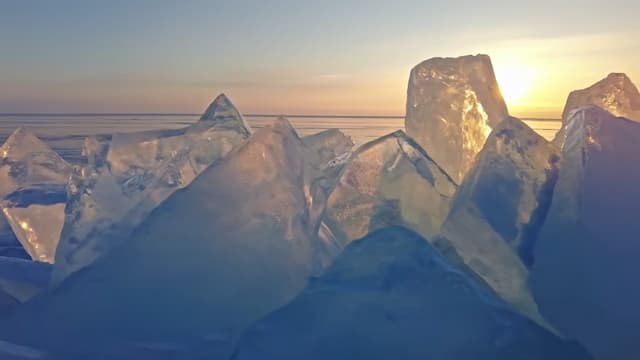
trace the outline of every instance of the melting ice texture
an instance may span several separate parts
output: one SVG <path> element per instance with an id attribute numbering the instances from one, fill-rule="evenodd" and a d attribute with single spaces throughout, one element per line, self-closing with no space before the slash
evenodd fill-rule
<path id="1" fill-rule="evenodd" d="M 272 359 L 496 359 L 511 360 L 517 358 L 548 360 L 591 359 L 579 345 L 562 340 L 513 311 L 510 307 L 478 285 L 463 273 L 455 269 L 423 238 L 407 229 L 392 227 L 370 233 L 366 238 L 352 242 L 321 277 L 314 279 L 292 302 L 255 324 L 243 337 L 235 353 L 234 360 Z"/>
<path id="2" fill-rule="evenodd" d="M 492 128 L 508 116 L 508 111 L 498 86 L 490 59 L 486 54 L 456 58 L 435 58 L 424 61 L 412 69 L 408 85 L 405 127 L 408 135 L 415 139 L 445 170 L 452 177 L 456 183 L 460 183 L 471 166 L 476 154 L 482 147 Z"/>
<path id="3" fill-rule="evenodd" d="M 252 132 L 242 116 L 227 97 L 223 94 L 215 99 L 198 122 L 184 129 L 115 134 L 110 140 L 92 137 L 85 141 L 83 152 L 85 164 L 74 173 L 70 187 L 70 198 L 66 208 L 66 218 L 56 259 L 52 281 L 55 285 L 72 273 L 88 265 L 117 245 L 114 239 L 122 239 L 131 233 L 148 215 L 155 208 L 175 191 L 189 185 L 197 175 L 212 163 L 228 154 L 246 140 Z"/>
<path id="4" fill-rule="evenodd" d="M 30 131 L 20 127 L 9 137 L 0 149 L 0 195 L 2 199 L 0 206 L 15 235 L 29 255 L 35 260 L 45 262 L 53 262 L 64 221 L 64 209 L 67 198 L 66 186 L 71 173 L 72 167 L 47 145 L 42 142 Z"/>

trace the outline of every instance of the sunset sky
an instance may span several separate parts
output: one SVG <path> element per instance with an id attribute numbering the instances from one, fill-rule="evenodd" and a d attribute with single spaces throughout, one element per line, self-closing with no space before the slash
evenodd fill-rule
<path id="1" fill-rule="evenodd" d="M 587 86 L 613 72 L 626 72 L 636 83 L 640 83 L 640 2 L 635 1 L 512 1 L 506 6 L 504 1 L 359 1 L 337 0 L 313 1 L 242 1 L 105 1 L 71 0 L 49 1 L 0 0 L 0 113 L 33 112 L 173 112 L 200 113 L 217 93 L 224 92 L 246 113 L 404 115 L 408 74 L 413 66 L 429 57 L 489 53 L 511 113 L 518 116 L 559 117 L 569 91 Z"/>

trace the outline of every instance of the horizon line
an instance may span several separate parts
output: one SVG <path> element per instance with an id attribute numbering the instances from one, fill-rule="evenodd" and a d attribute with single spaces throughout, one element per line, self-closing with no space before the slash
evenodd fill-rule
<path id="1" fill-rule="evenodd" d="M 40 113 L 18 112 L 16 113 L 0 113 L 0 116 L 74 116 L 202 116 L 202 113 L 173 113 L 169 112 L 165 113 L 143 112 L 128 113 L 126 112 L 122 113 L 118 112 L 114 113 L 103 112 L 74 112 L 66 113 L 62 112 L 48 113 Z M 403 118 L 406 116 L 400 115 L 358 115 L 310 114 L 269 114 L 250 113 L 241 115 L 245 117 L 287 117 L 310 118 L 399 118 Z"/>
<path id="2" fill-rule="evenodd" d="M 104 113 L 96 112 L 78 113 L 74 112 L 70 113 L 35 113 L 20 112 L 16 113 L 0 113 L 0 117 L 14 116 L 21 117 L 35 116 L 54 117 L 59 117 L 66 116 L 70 117 L 93 116 L 200 116 L 203 114 L 195 113 Z M 279 117 L 300 118 L 337 118 L 360 119 L 404 119 L 406 116 L 398 115 L 341 115 L 305 114 L 266 114 L 250 113 L 241 115 L 245 117 L 264 117 L 275 118 Z M 544 117 L 534 117 L 528 116 L 518 118 L 524 120 L 553 121 L 557 121 L 561 120 L 560 118 Z"/>

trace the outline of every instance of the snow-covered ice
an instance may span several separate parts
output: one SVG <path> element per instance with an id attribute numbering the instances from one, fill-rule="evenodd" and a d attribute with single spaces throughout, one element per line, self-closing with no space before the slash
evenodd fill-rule
<path id="1" fill-rule="evenodd" d="M 528 286 L 528 268 L 534 261 L 533 252 L 536 237 L 548 211 L 560 163 L 560 151 L 520 120 L 510 117 L 495 127 L 478 156 L 474 165 L 459 188 L 452 202 L 451 210 L 442 228 L 442 232 L 438 239 L 439 245 L 453 248 L 467 266 L 479 276 L 504 299 L 512 304 L 525 315 L 542 324 L 547 325 L 539 313 Z"/>
<path id="2" fill-rule="evenodd" d="M 549 360 L 590 359 L 585 351 L 576 344 L 564 341 L 515 312 L 506 304 L 470 279 L 467 275 L 452 267 L 425 239 L 407 229 L 393 227 L 371 233 L 366 238 L 352 242 L 321 277 L 313 279 L 303 292 L 287 305 L 254 325 L 243 337 L 234 355 L 233 360 L 266 359 L 428 359 L 438 360 L 461 359 L 532 359 Z"/>
<path id="3" fill-rule="evenodd" d="M 64 209 L 67 197 L 66 187 L 72 168 L 53 150 L 39 139 L 30 131 L 24 128 L 19 128 L 12 134 L 0 148 L 0 206 L 15 235 L 28 254 L 35 260 L 45 262 L 53 262 L 62 227 L 64 222 Z"/>
<path id="4" fill-rule="evenodd" d="M 124 239 L 147 217 L 149 213 L 175 191 L 185 187 L 208 166 L 242 144 L 250 136 L 250 129 L 242 116 L 227 97 L 223 94 L 215 99 L 198 122 L 186 128 L 174 130 L 159 130 L 131 133 L 117 133 L 110 139 L 91 137 L 86 140 L 83 149 L 84 165 L 75 171 L 70 187 L 70 198 L 66 210 L 66 218 L 56 258 L 52 283 L 57 284 L 70 274 L 88 265 L 117 245 L 116 239 Z"/>
<path id="5" fill-rule="evenodd" d="M 407 97 L 405 127 L 408 135 L 415 139 L 456 182 L 460 183 L 472 165 L 475 155 L 482 147 L 492 128 L 508 116 L 508 110 L 498 86 L 490 59 L 487 55 L 479 55 L 454 58 L 433 58 L 420 63 L 411 70 L 408 86 Z"/>
<path id="6" fill-rule="evenodd" d="M 413 229 L 426 237 L 431 237 L 438 233 L 441 225 L 449 209 L 449 203 L 456 190 L 456 185 L 448 175 L 432 160 L 426 152 L 402 131 L 398 131 L 363 145 L 351 155 L 328 199 L 324 218 L 325 222 L 342 245 L 346 245 L 350 241 L 364 236 L 370 231 L 392 225 L 403 225 Z"/>
<path id="7" fill-rule="evenodd" d="M 638 240 L 640 225 L 638 218 L 640 211 L 640 168 L 637 163 L 640 152 L 640 124 L 624 118 L 616 117 L 599 107 L 591 106 L 574 111 L 567 124 L 567 135 L 563 150 L 563 163 L 547 219 L 540 233 L 535 252 L 535 262 L 531 272 L 532 288 L 542 314 L 564 335 L 579 340 L 599 359 L 640 359 L 640 310 L 640 287 L 637 282 L 640 271 L 640 244 Z"/>

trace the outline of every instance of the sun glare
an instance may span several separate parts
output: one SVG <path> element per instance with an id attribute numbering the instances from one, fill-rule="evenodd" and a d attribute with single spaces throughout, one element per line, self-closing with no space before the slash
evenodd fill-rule
<path id="1" fill-rule="evenodd" d="M 507 105 L 511 105 L 522 106 L 528 94 L 535 76 L 533 69 L 525 66 L 517 65 L 504 65 L 502 66 L 496 65 L 495 70 L 498 83 L 503 96 Z"/>

